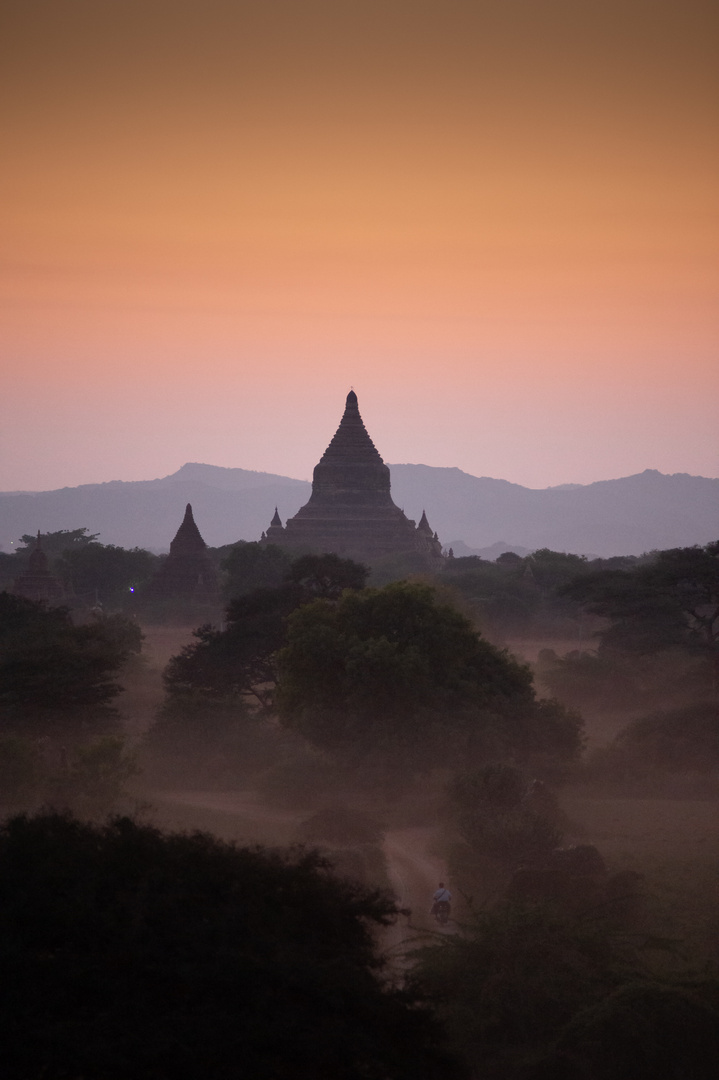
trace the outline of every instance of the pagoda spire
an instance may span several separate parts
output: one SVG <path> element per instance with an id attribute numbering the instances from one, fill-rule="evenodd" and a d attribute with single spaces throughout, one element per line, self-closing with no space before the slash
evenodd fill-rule
<path id="1" fill-rule="evenodd" d="M 207 550 L 207 546 L 195 522 L 191 504 L 187 503 L 183 520 L 170 546 L 170 552 L 149 584 L 143 595 L 148 599 L 192 598 L 209 602 L 215 598 L 217 589 L 217 575 Z"/>
<path id="2" fill-rule="evenodd" d="M 276 506 L 274 515 L 268 528 L 266 534 L 263 534 L 265 541 L 271 543 L 282 543 L 284 538 L 285 532 L 277 507 Z"/>
<path id="3" fill-rule="evenodd" d="M 433 531 L 430 526 L 427 518 L 425 510 L 423 509 L 421 518 L 419 523 L 417 526 L 417 531 L 424 533 L 429 536 L 434 536 Z"/>
<path id="4" fill-rule="evenodd" d="M 390 472 L 369 435 L 360 415 L 356 393 L 350 388 L 338 428 L 313 472 L 312 492 L 307 503 L 287 519 L 283 530 L 277 514 L 265 538 L 289 550 L 327 552 L 368 562 L 403 553 L 419 553 L 433 565 L 441 550 L 424 515 L 419 529 L 391 499 Z"/>
<path id="5" fill-rule="evenodd" d="M 191 503 L 187 503 L 184 518 L 170 546 L 170 554 L 178 555 L 197 554 L 205 553 L 206 545 L 194 520 Z"/>
<path id="6" fill-rule="evenodd" d="M 356 393 L 351 389 L 346 398 L 345 409 L 339 427 L 321 459 L 318 465 L 338 464 L 348 460 L 369 464 L 383 465 L 382 459 L 367 431 L 360 415 Z"/>

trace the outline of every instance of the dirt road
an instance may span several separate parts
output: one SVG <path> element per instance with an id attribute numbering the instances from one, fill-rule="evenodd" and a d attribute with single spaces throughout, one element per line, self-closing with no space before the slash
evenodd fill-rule
<path id="1" fill-rule="evenodd" d="M 298 823 L 306 816 L 298 812 L 270 807 L 259 801 L 253 792 L 172 791 L 157 793 L 154 797 L 161 826 L 174 829 L 200 829 L 210 831 L 224 838 L 247 844 L 257 843 L 279 845 L 292 843 Z M 390 952 L 399 952 L 412 940 L 424 931 L 437 929 L 429 913 L 431 898 L 439 880 L 447 875 L 441 859 L 431 852 L 436 830 L 425 827 L 413 827 L 387 831 L 384 844 L 390 881 L 400 907 L 411 910 L 411 916 L 401 916 L 395 925 L 388 930 L 383 943 Z"/>

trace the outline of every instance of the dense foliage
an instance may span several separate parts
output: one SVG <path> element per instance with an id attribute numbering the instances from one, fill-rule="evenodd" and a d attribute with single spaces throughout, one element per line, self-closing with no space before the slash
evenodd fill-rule
<path id="1" fill-rule="evenodd" d="M 464 926 L 464 936 L 450 935 L 418 954 L 415 978 L 419 988 L 437 1000 L 454 1047 L 461 1052 L 479 1077 L 502 1080 L 654 1080 L 658 1076 L 672 1080 L 713 1080 L 719 1069 L 719 1036 L 718 985 L 716 979 L 652 973 L 645 957 L 651 938 L 615 932 L 599 918 L 569 916 L 550 906 L 502 903 L 477 914 Z"/>
<path id="2" fill-rule="evenodd" d="M 316 744 L 336 752 L 365 755 L 379 754 L 386 760 L 437 764 L 471 752 L 487 753 L 489 748 L 526 754 L 549 752 L 569 758 L 579 749 L 579 720 L 556 704 L 536 701 L 530 671 L 477 634 L 468 620 L 451 606 L 438 602 L 429 586 L 400 582 L 378 589 L 347 592 L 335 603 L 320 600 L 300 608 L 289 617 L 287 645 L 279 654 L 278 706 L 283 722 Z"/>
<path id="3" fill-rule="evenodd" d="M 98 828 L 61 815 L 9 820 L 0 834 L 0 1039 L 3 1049 L 3 1075 L 10 1080 L 128 1080 L 223 1080 L 251 1076 L 257 1080 L 413 1080 L 464 1076 L 442 1050 L 440 1027 L 416 995 L 393 987 L 383 976 L 372 933 L 394 920 L 396 908 L 386 896 L 329 876 L 317 854 L 300 854 L 294 859 L 258 849 L 239 849 L 204 835 L 166 835 L 123 818 Z"/>
<path id="4" fill-rule="evenodd" d="M 229 548 L 221 563 L 224 574 L 224 592 L 229 600 L 259 588 L 270 588 L 277 587 L 283 582 L 291 561 L 288 553 L 276 545 L 241 541 Z"/>
<path id="5" fill-rule="evenodd" d="M 333 555 L 303 557 L 290 564 L 280 584 L 273 588 L 264 586 L 238 596 L 230 602 L 226 614 L 226 627 L 221 630 L 206 624 L 193 633 L 198 642 L 186 647 L 169 662 L 163 680 L 172 699 L 198 693 L 214 701 L 232 699 L 264 707 L 269 704 L 276 675 L 275 654 L 284 642 L 286 617 L 295 609 L 316 597 L 335 598 L 346 588 L 362 588 L 367 572 L 364 567 Z"/>
<path id="6" fill-rule="evenodd" d="M 272 755 L 277 756 L 276 733 L 260 723 L 272 706 L 277 675 L 276 656 L 285 640 L 287 618 L 297 607 L 317 597 L 337 597 L 344 588 L 362 588 L 367 572 L 364 567 L 333 555 L 303 557 L 288 565 L 280 585 L 259 587 L 236 596 L 227 607 L 224 630 L 207 624 L 194 631 L 195 642 L 170 659 L 163 675 L 166 697 L 147 738 L 157 776 L 162 772 L 178 777 L 192 774 L 199 780 L 209 768 L 224 776 L 228 770 L 236 775 L 271 764 Z"/>
<path id="7" fill-rule="evenodd" d="M 118 546 L 91 542 L 65 551 L 54 563 L 54 569 L 74 599 L 89 605 L 100 602 L 105 607 L 123 607 L 149 581 L 159 565 L 159 557 L 146 550 L 137 548 L 128 550 Z"/>
<path id="8" fill-rule="evenodd" d="M 40 534 L 42 549 L 48 559 L 48 569 L 62 582 L 68 604 L 75 607 L 100 605 L 114 609 L 122 608 L 134 597 L 157 569 L 159 557 L 144 549 L 134 548 L 129 550 L 118 546 L 102 544 L 86 527 L 73 530 L 61 530 Z M 30 555 L 36 545 L 37 537 L 25 533 L 21 538 L 21 543 L 12 555 L 0 555 L 0 581 L 9 587 L 16 578 L 27 569 Z"/>
<path id="9" fill-rule="evenodd" d="M 632 557 L 590 560 L 583 556 L 543 548 L 523 557 L 507 551 L 493 562 L 474 556 L 449 559 L 445 564 L 441 579 L 460 594 L 477 622 L 487 633 L 520 637 L 579 637 L 585 630 L 581 605 L 564 591 L 570 583 L 589 574 L 614 569 L 632 567 L 640 561 Z"/>
<path id="10" fill-rule="evenodd" d="M 607 569 L 577 577 L 563 588 L 563 593 L 574 602 L 581 603 L 590 616 L 602 618 L 595 635 L 597 646 L 594 651 L 576 650 L 561 658 L 548 651 L 542 657 L 541 679 L 556 694 L 575 704 L 631 708 L 636 712 L 664 706 L 668 702 L 695 702 L 719 691 L 719 541 L 705 546 L 661 551 L 631 567 Z"/>
<path id="11" fill-rule="evenodd" d="M 138 626 L 122 616 L 111 616 L 76 625 L 65 608 L 51 608 L 8 593 L 0 593 L 0 724 L 5 731 L 38 735 L 63 734 L 93 727 L 116 716 L 111 703 L 122 688 L 116 681 L 118 670 L 131 655 L 140 652 L 142 636 Z"/>

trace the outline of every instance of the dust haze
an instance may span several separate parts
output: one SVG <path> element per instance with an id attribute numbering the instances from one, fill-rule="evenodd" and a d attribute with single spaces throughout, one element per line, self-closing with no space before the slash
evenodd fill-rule
<path id="1" fill-rule="evenodd" d="M 375 938 L 393 980 L 416 980 L 436 1006 L 457 1060 L 513 1077 L 522 1059 L 509 1017 L 502 1047 L 458 1020 L 468 1003 L 447 990 L 446 977 L 471 997 L 477 976 L 473 952 L 515 937 L 512 927 L 531 910 L 542 941 L 560 919 L 569 950 L 587 917 L 612 950 L 619 939 L 644 952 L 631 978 L 658 980 L 672 992 L 719 963 L 716 904 L 719 875 L 719 729 L 716 692 L 717 544 L 604 560 L 541 549 L 529 555 L 448 558 L 434 574 L 394 562 L 369 568 L 336 556 L 291 557 L 270 546 L 244 543 L 210 551 L 220 591 L 215 601 L 161 597 L 153 587 L 163 562 L 127 560 L 135 585 L 101 584 L 110 558 L 91 592 L 69 594 L 67 572 L 108 554 L 78 529 L 70 552 L 57 553 L 68 535 L 45 537 L 50 569 L 65 586 L 65 609 L 4 592 L 2 630 L 6 680 L 0 744 L 4 816 L 55 810 L 99 823 L 121 814 L 171 833 L 207 833 L 241 846 L 319 851 L 335 875 L 390 895 L 399 913 Z M 430 909 L 438 882 L 448 882 L 453 897 L 450 922 L 438 927 Z M 537 1033 L 533 1042 L 551 1062 L 557 1049 Z M 36 537 L 11 558 L 26 566 Z M 552 1032 L 562 1041 L 568 1005 Z M 499 953 L 486 962 L 500 969 L 508 957 Z M 711 1008 L 713 990 L 695 992 Z"/>

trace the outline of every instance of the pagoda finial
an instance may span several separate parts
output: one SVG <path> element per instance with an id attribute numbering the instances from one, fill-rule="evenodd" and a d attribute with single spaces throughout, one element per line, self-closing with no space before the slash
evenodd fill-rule
<path id="1" fill-rule="evenodd" d="M 276 505 L 274 515 L 271 522 L 271 526 L 278 527 L 282 528 L 282 523 L 278 512 L 278 508 Z"/>
<path id="2" fill-rule="evenodd" d="M 170 546 L 170 554 L 182 554 L 203 552 L 206 546 L 195 522 L 191 504 L 187 502 L 184 518 Z"/>
<path id="3" fill-rule="evenodd" d="M 417 527 L 417 530 L 431 536 L 433 535 L 433 531 L 430 526 L 427 518 L 425 510 L 423 509 L 421 518 L 419 523 Z"/>

